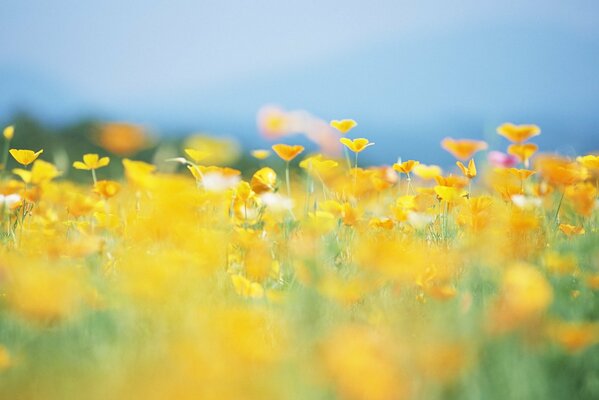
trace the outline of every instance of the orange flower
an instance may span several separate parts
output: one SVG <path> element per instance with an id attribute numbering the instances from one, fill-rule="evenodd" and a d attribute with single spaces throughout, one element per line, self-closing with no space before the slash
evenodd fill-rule
<path id="1" fill-rule="evenodd" d="M 333 120 L 330 122 L 330 126 L 334 128 L 340 132 L 340 133 L 345 134 L 355 127 L 357 125 L 356 121 L 355 121 L 351 119 L 345 119 L 343 120 Z"/>
<path id="2" fill-rule="evenodd" d="M 573 206 L 575 211 L 581 215 L 586 216 L 591 216 L 594 210 L 597 196 L 597 189 L 594 184 L 581 182 L 574 185 L 567 186 L 565 190 L 565 196 Z"/>
<path id="3" fill-rule="evenodd" d="M 465 176 L 469 179 L 473 179 L 477 174 L 476 166 L 474 160 L 475 159 L 471 159 L 468 164 L 468 167 L 464 166 L 463 162 L 457 161 L 456 164 L 459 167 L 463 174 Z"/>
<path id="4" fill-rule="evenodd" d="M 514 143 L 521 143 L 531 138 L 540 134 L 541 132 L 540 128 L 536 125 L 515 125 L 511 123 L 505 123 L 497 128 L 497 133 L 500 135 L 505 137 L 509 140 Z"/>
<path id="5" fill-rule="evenodd" d="M 293 146 L 285 144 L 277 144 L 272 146 L 272 148 L 279 157 L 288 163 L 304 151 L 304 147 L 300 145 L 293 145 Z"/>
<path id="6" fill-rule="evenodd" d="M 362 151 L 366 148 L 372 145 L 374 145 L 375 144 L 368 141 L 370 140 L 363 138 L 359 138 L 352 140 L 351 140 L 347 138 L 341 138 L 340 141 L 343 144 L 354 153 L 358 153 Z"/>
<path id="7" fill-rule="evenodd" d="M 525 169 L 509 168 L 505 170 L 512 175 L 520 179 L 521 180 L 525 180 L 537 172 Z"/>
<path id="8" fill-rule="evenodd" d="M 421 164 L 417 161 L 413 160 L 409 160 L 407 161 L 393 164 L 393 169 L 397 171 L 398 172 L 403 173 L 407 175 L 418 165 Z"/>
<path id="9" fill-rule="evenodd" d="M 513 144 L 508 147 L 507 152 L 512 155 L 518 158 L 520 162 L 525 163 L 523 164 L 528 165 L 528 162 L 532 155 L 537 152 L 538 148 L 537 144 L 529 143 L 522 144 Z"/>
<path id="10" fill-rule="evenodd" d="M 468 159 L 472 158 L 475 153 L 482 150 L 486 150 L 488 147 L 487 143 L 483 141 L 464 139 L 457 140 L 452 138 L 444 138 L 441 143 L 442 148 L 449 152 L 455 157 L 460 160 L 464 161 Z"/>
<path id="11" fill-rule="evenodd" d="M 144 131 L 143 127 L 137 125 L 126 123 L 106 123 L 101 126 L 99 134 L 96 140 L 99 146 L 115 154 L 123 156 L 129 156 L 135 153 L 145 147 L 149 144 L 149 139 Z"/>
<path id="12" fill-rule="evenodd" d="M 560 223 L 559 228 L 564 234 L 568 236 L 578 235 L 582 235 L 586 232 L 585 231 L 584 227 L 580 226 L 580 227 L 568 224 L 561 224 Z"/>
<path id="13" fill-rule="evenodd" d="M 588 175 L 587 169 L 576 162 L 573 162 L 566 158 L 553 155 L 544 155 L 536 157 L 535 164 L 536 170 L 550 183 L 554 185 L 570 185 L 586 179 Z"/>
<path id="14" fill-rule="evenodd" d="M 94 186 L 94 192 L 101 196 L 105 198 L 110 198 L 116 195 L 120 190 L 120 185 L 118 182 L 106 180 L 101 180 L 96 182 Z"/>

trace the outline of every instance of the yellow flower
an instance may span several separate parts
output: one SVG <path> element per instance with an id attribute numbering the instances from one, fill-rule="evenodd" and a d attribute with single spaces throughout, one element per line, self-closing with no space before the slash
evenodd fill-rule
<path id="1" fill-rule="evenodd" d="M 442 170 L 438 165 L 433 165 L 417 164 L 413 169 L 414 174 L 422 179 L 427 180 L 431 180 L 438 176 L 442 175 Z"/>
<path id="2" fill-rule="evenodd" d="M 252 190 L 257 194 L 274 191 L 276 183 L 277 177 L 276 173 L 272 168 L 266 167 L 257 171 L 253 176 L 250 183 Z"/>
<path id="3" fill-rule="evenodd" d="M 482 150 L 486 150 L 488 147 L 487 143 L 483 141 L 466 139 L 462 139 L 444 138 L 441 143 L 442 148 L 449 152 L 455 157 L 460 160 L 464 161 L 468 159 L 472 158 L 475 153 Z"/>
<path id="4" fill-rule="evenodd" d="M 357 125 L 356 121 L 355 121 L 351 119 L 346 119 L 342 120 L 333 120 L 330 122 L 330 126 L 334 128 L 343 134 L 345 134 L 355 127 Z"/>
<path id="5" fill-rule="evenodd" d="M 462 171 L 463 175 L 470 179 L 476 177 L 477 173 L 476 166 L 474 160 L 475 159 L 471 159 L 468 164 L 468 167 L 464 166 L 463 162 L 457 161 L 456 164 L 460 169 Z"/>
<path id="6" fill-rule="evenodd" d="M 320 153 L 316 155 L 312 156 L 305 159 L 300 162 L 299 166 L 310 171 L 315 171 L 319 173 L 322 171 L 328 170 L 337 167 L 338 165 L 337 161 L 331 160 L 323 159 L 323 157 Z"/>
<path id="7" fill-rule="evenodd" d="M 186 148 L 184 151 L 196 164 L 208 157 L 210 155 L 208 152 L 200 150 L 190 148 Z"/>
<path id="8" fill-rule="evenodd" d="M 12 125 L 8 126 L 3 130 L 3 135 L 5 139 L 11 141 L 14 136 L 14 126 Z"/>
<path id="9" fill-rule="evenodd" d="M 590 155 L 579 157 L 578 156 L 576 160 L 585 167 L 592 170 L 599 170 L 599 155 L 593 155 L 589 154 Z"/>
<path id="10" fill-rule="evenodd" d="M 293 145 L 293 146 L 285 144 L 276 144 L 271 147 L 279 157 L 288 163 L 304 151 L 304 147 L 300 145 Z"/>
<path id="11" fill-rule="evenodd" d="M 365 138 L 359 138 L 352 140 L 351 140 L 347 138 L 341 138 L 340 141 L 343 144 L 354 153 L 358 153 L 362 151 L 366 148 L 372 145 L 374 145 L 374 143 L 369 142 L 369 140 Z"/>
<path id="12" fill-rule="evenodd" d="M 0 345 L 0 372 L 7 369 L 8 368 L 12 365 L 12 362 L 10 354 L 6 348 L 4 346 Z"/>
<path id="13" fill-rule="evenodd" d="M 37 152 L 32 151 L 32 150 L 10 149 L 10 153 L 17 162 L 25 166 L 26 166 L 34 162 L 39 156 L 39 155 L 43 153 L 43 148 Z"/>
<path id="14" fill-rule="evenodd" d="M 94 192 L 101 196 L 105 198 L 110 198 L 116 195 L 120 190 L 120 185 L 118 182 L 106 180 L 101 180 L 96 182 L 94 186 Z"/>
<path id="15" fill-rule="evenodd" d="M 81 170 L 93 170 L 101 168 L 108 165 L 110 161 L 109 157 L 104 157 L 100 158 L 97 154 L 85 154 L 83 157 L 83 162 L 77 161 L 73 163 L 73 168 Z"/>
<path id="16" fill-rule="evenodd" d="M 441 200 L 443 200 L 449 203 L 454 203 L 458 201 L 462 200 L 465 193 L 462 189 L 455 187 L 443 186 L 439 185 L 434 187 L 435 192 Z"/>
<path id="17" fill-rule="evenodd" d="M 413 160 L 409 160 L 407 161 L 393 164 L 393 169 L 397 171 L 398 172 L 403 173 L 407 175 L 418 165 L 421 164 L 417 161 Z"/>
<path id="18" fill-rule="evenodd" d="M 534 171 L 525 169 L 509 168 L 505 170 L 514 176 L 515 176 L 521 180 L 525 180 L 537 172 Z"/>
<path id="19" fill-rule="evenodd" d="M 48 162 L 41 160 L 36 160 L 33 164 L 31 171 L 26 170 L 17 168 L 13 169 L 13 173 L 19 176 L 25 183 L 37 185 L 47 182 L 53 179 L 61 174 L 54 165 Z"/>
<path id="20" fill-rule="evenodd" d="M 538 149 L 538 145 L 531 143 L 524 143 L 522 144 L 514 144 L 510 145 L 507 149 L 508 153 L 518 158 L 520 162 L 524 163 L 525 165 L 529 163 L 527 162 Z"/>
<path id="21" fill-rule="evenodd" d="M 251 155 L 255 158 L 259 160 L 263 160 L 269 157 L 271 153 L 271 151 L 264 149 L 258 149 L 251 151 Z"/>
<path id="22" fill-rule="evenodd" d="M 249 298 L 260 298 L 264 297 L 264 289 L 260 284 L 256 282 L 252 282 L 246 278 L 238 274 L 232 274 L 231 278 L 234 288 L 238 295 Z"/>
<path id="23" fill-rule="evenodd" d="M 497 130 L 498 134 L 505 137 L 509 140 L 514 143 L 521 143 L 531 138 L 540 134 L 541 132 L 540 128 L 536 125 L 515 125 L 511 123 L 505 123 L 498 127 Z"/>

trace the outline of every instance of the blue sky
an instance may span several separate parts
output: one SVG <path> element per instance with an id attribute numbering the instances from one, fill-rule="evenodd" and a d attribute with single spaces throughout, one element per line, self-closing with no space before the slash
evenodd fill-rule
<path id="1" fill-rule="evenodd" d="M 384 125 L 406 130 L 434 118 L 446 119 L 471 137 L 502 118 L 544 118 L 557 129 L 567 125 L 567 119 L 589 118 L 597 108 L 599 81 L 591 72 L 599 70 L 599 7 L 598 1 L 483 1 L 479 0 L 371 1 L 183 1 L 125 1 L 5 0 L 0 4 L 0 83 L 12 89 L 0 96 L 0 112 L 10 108 L 12 103 L 55 117 L 71 118 L 82 110 L 120 119 L 134 119 L 165 126 L 176 125 L 187 128 L 204 127 L 232 131 L 250 129 L 259 102 L 275 102 L 288 107 L 302 107 L 328 118 L 359 115 L 369 129 L 381 129 Z M 589 138 L 599 124 L 591 121 L 576 128 Z M 515 95 L 511 100 L 504 90 L 513 85 Z M 438 132 L 441 123 L 429 127 Z M 228 114 L 235 121 L 223 122 Z M 337 89 L 326 84 L 335 81 Z"/>

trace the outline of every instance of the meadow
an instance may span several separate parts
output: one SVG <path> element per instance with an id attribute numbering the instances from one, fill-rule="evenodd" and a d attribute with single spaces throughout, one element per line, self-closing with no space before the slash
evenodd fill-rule
<path id="1" fill-rule="evenodd" d="M 274 143 L 271 148 L 245 149 L 219 137 L 197 136 L 176 144 L 149 137 L 139 126 L 122 123 L 97 124 L 91 152 L 74 133 L 59 145 L 27 138 L 18 122 L 2 130 L 0 196 L 0 399 L 599 399 L 599 156 L 590 153 L 571 158 L 543 151 L 533 142 L 541 127 L 506 123 L 496 128 L 506 147 L 492 149 L 482 140 L 445 138 L 439 145 L 455 157 L 455 164 L 444 168 L 407 157 L 369 166 L 360 159 L 377 148 L 351 119 L 330 121 L 328 135 L 312 137 L 317 152 L 310 152 L 287 135 L 290 115 L 265 116 L 262 125 Z M 46 146 L 54 146 L 51 158 Z"/>

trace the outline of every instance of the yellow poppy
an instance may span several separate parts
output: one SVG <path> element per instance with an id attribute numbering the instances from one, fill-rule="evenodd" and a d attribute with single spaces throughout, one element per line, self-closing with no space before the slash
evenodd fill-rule
<path id="1" fill-rule="evenodd" d="M 34 162 L 39 156 L 39 155 L 43 153 L 43 148 L 37 152 L 32 151 L 32 150 L 10 149 L 10 153 L 17 162 L 25 166 L 26 166 Z"/>
<path id="2" fill-rule="evenodd" d="M 393 169 L 398 172 L 403 173 L 407 175 L 418 165 L 421 164 L 417 161 L 413 160 L 409 160 L 407 161 L 393 164 Z"/>
<path id="3" fill-rule="evenodd" d="M 101 168 L 108 165 L 110 161 L 109 157 L 104 157 L 100 158 L 98 154 L 85 154 L 83 157 L 83 162 L 77 161 L 73 163 L 73 168 L 81 170 L 93 170 Z"/>
<path id="4" fill-rule="evenodd" d="M 304 147 L 300 145 L 275 144 L 271 147 L 279 157 L 288 163 L 304 151 Z"/>
<path id="5" fill-rule="evenodd" d="M 257 171 L 252 177 L 250 184 L 252 190 L 257 194 L 274 191 L 276 183 L 277 177 L 276 173 L 272 168 L 266 167 Z"/>
<path id="6" fill-rule="evenodd" d="M 470 179 L 473 179 L 477 174 L 476 166 L 473 158 L 469 162 L 467 168 L 462 162 L 458 161 L 457 160 L 456 164 L 460 169 L 464 176 L 465 176 Z"/>
<path id="7" fill-rule="evenodd" d="M 535 136 L 540 135 L 541 131 L 537 125 L 527 124 L 529 125 L 515 125 L 511 123 L 505 123 L 497 128 L 497 133 L 500 135 L 505 137 L 509 140 L 514 143 L 521 143 Z"/>
<path id="8" fill-rule="evenodd" d="M 456 158 L 463 161 L 472 158 L 475 153 L 484 150 L 488 149 L 488 144 L 483 141 L 466 139 L 462 139 L 444 138 L 441 143 L 442 148 L 449 152 Z"/>
<path id="9" fill-rule="evenodd" d="M 333 120 L 330 122 L 330 126 L 334 128 L 340 132 L 340 133 L 345 134 L 355 127 L 357 125 L 356 121 L 355 121 L 351 119 L 344 119 L 342 120 Z"/>
<path id="10" fill-rule="evenodd" d="M 525 165 L 528 164 L 529 159 L 534 155 L 538 149 L 538 145 L 531 143 L 524 143 L 522 144 L 514 144 L 510 145 L 507 149 L 508 153 L 518 158 L 520 162 L 524 163 Z"/>
<path id="11" fill-rule="evenodd" d="M 366 148 L 370 146 L 374 145 L 374 143 L 369 142 L 369 140 L 365 138 L 359 138 L 351 140 L 352 139 L 345 138 L 341 138 L 340 141 L 343 144 L 354 153 L 358 153 L 362 151 Z"/>

